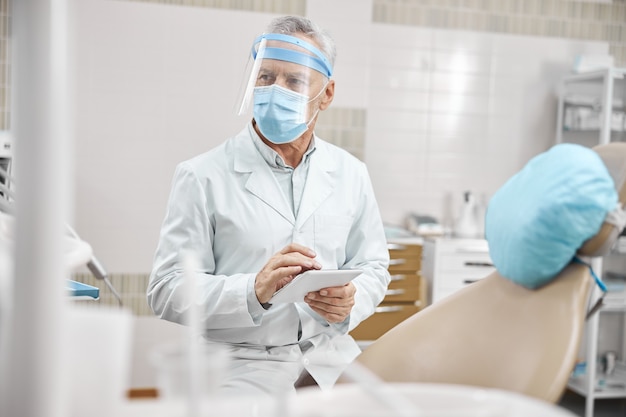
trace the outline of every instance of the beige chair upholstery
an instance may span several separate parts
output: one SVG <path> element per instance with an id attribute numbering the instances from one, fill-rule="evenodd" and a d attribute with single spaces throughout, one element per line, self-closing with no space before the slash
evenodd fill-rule
<path id="1" fill-rule="evenodd" d="M 556 403 L 565 389 L 567 381 L 576 361 L 588 309 L 590 291 L 594 283 L 588 268 L 583 264 L 571 263 L 550 283 L 536 290 L 529 290 L 502 277 L 496 272 L 481 280 L 424 309 L 393 328 L 369 346 L 356 360 L 382 379 L 389 382 L 418 382 L 460 384 L 509 390 Z M 622 204 L 626 201 L 626 143 L 617 143 L 593 148 L 600 154 L 616 182 Z M 620 231 L 607 223 L 596 236 L 585 243 L 582 255 L 597 255 L 609 250 Z"/>

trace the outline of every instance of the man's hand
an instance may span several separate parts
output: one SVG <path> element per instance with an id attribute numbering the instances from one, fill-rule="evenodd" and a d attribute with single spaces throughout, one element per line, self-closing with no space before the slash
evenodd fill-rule
<path id="1" fill-rule="evenodd" d="M 304 246 L 292 242 L 270 258 L 265 265 L 257 275 L 255 281 L 255 290 L 257 298 L 261 304 L 267 303 L 274 293 L 295 278 L 295 276 L 307 270 L 314 269 L 321 269 L 321 265 L 314 259 L 316 255 L 314 251 Z"/>
<path id="2" fill-rule="evenodd" d="M 349 315 L 355 303 L 354 296 L 356 292 L 356 288 L 351 282 L 343 286 L 325 288 L 315 292 L 311 292 L 305 297 L 304 301 L 317 313 L 325 319 L 329 323 L 339 323 L 344 321 Z"/>

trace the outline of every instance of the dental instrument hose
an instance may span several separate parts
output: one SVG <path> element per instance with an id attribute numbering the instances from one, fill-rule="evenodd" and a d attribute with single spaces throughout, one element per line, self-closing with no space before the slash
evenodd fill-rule
<path id="1" fill-rule="evenodd" d="M 87 263 L 87 267 L 97 280 L 98 279 L 103 280 L 108 289 L 109 289 L 117 300 L 120 307 L 123 307 L 122 299 L 118 292 L 117 292 L 108 278 L 108 274 L 102 265 L 97 258 L 93 255 L 89 262 Z M 66 224 L 66 227 L 70 234 L 76 239 L 80 239 L 79 235 L 76 232 L 71 226 Z"/>
<path id="2" fill-rule="evenodd" d="M 116 290 L 108 278 L 108 274 L 105 269 L 96 257 L 92 256 L 91 260 L 87 263 L 87 267 L 97 280 L 98 279 L 103 280 L 108 289 L 109 289 L 117 300 L 120 307 L 123 306 L 122 298 Z M 4 212 L 11 215 L 15 215 L 15 210 L 9 199 L 16 199 L 15 193 L 8 187 L 4 184 L 0 182 L 0 190 L 6 198 L 7 202 L 0 198 L 0 211 Z M 9 184 L 9 181 L 15 183 L 14 179 L 9 175 L 7 171 L 0 167 L 0 179 L 5 179 Z M 80 238 L 74 229 L 66 223 L 66 227 L 71 236 L 76 239 L 80 240 Z"/>

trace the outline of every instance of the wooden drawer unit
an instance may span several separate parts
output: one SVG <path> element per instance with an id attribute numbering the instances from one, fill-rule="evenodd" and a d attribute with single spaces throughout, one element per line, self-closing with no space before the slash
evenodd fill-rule
<path id="1" fill-rule="evenodd" d="M 389 271 L 391 276 L 391 280 L 385 297 L 381 304 L 376 308 L 375 313 L 350 333 L 356 340 L 375 340 L 390 329 L 413 314 L 425 307 L 426 299 L 425 282 L 421 277 L 421 267 L 422 247 L 421 243 L 388 243 L 390 258 Z"/>
<path id="2" fill-rule="evenodd" d="M 359 325 L 350 333 L 356 340 L 367 341 L 371 341 L 376 339 L 381 336 L 394 326 L 420 310 L 420 307 L 414 305 L 409 303 L 403 304 L 390 305 L 382 304 L 377 307 L 375 313 Z"/>
<path id="3" fill-rule="evenodd" d="M 388 243 L 388 245 L 390 256 L 389 270 L 390 274 L 401 274 L 407 272 L 414 273 L 420 269 L 422 247 L 417 245 L 411 245 L 392 243 Z"/>

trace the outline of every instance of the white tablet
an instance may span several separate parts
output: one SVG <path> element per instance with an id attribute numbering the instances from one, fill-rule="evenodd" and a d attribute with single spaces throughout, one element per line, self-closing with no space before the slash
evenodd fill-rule
<path id="1" fill-rule="evenodd" d="M 342 286 L 346 284 L 361 274 L 363 270 L 309 270 L 298 275 L 290 282 L 279 290 L 275 292 L 268 303 L 273 304 L 299 302 L 303 300 L 307 293 L 319 290 L 323 288 Z"/>

